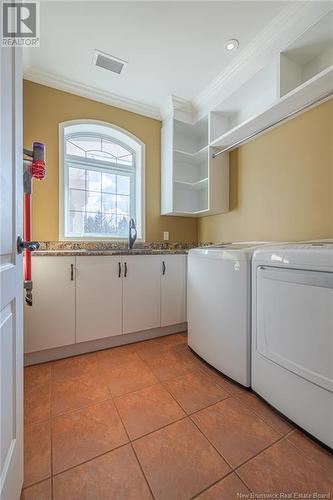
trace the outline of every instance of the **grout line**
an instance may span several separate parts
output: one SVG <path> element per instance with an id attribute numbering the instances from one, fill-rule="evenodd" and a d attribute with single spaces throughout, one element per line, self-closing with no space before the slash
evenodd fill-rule
<path id="1" fill-rule="evenodd" d="M 93 457 L 92 457 L 77 464 L 71 466 L 65 469 L 60 471 L 53 474 L 52 477 L 53 478 L 57 477 L 67 472 L 68 471 L 75 469 L 83 465 L 93 461 L 96 459 L 101 457 L 121 448 L 126 446 L 130 444 L 131 443 L 127 442 L 120 445 L 110 449 Z"/>
<path id="2" fill-rule="evenodd" d="M 151 488 L 145 473 L 141 464 L 139 460 L 131 440 L 126 427 L 121 416 L 119 411 L 115 403 L 114 404 L 115 408 L 119 418 L 122 424 L 126 434 L 129 441 L 129 443 L 134 454 L 138 464 L 140 468 L 144 478 L 147 484 L 149 490 L 152 496 L 152 498 L 155 498 L 155 496 L 154 496 Z"/>
<path id="3" fill-rule="evenodd" d="M 235 472 L 232 470 L 230 470 L 226 475 L 218 479 L 202 490 L 201 490 L 189 499 L 192 500 L 193 500 L 199 497 L 200 495 L 208 490 L 214 486 L 222 480 L 226 479 L 229 476 Z"/>
<path id="4" fill-rule="evenodd" d="M 204 437 L 208 442 L 216 451 L 222 458 L 224 460 L 231 470 L 232 472 L 234 469 L 234 468 L 225 457 L 222 453 L 222 452 L 217 449 L 216 447 L 204 433 L 198 426 L 191 416 L 190 415 L 190 419 L 193 424 Z"/>
<path id="5" fill-rule="evenodd" d="M 147 433 L 130 440 L 132 443 L 138 441 L 143 438 L 147 437 L 154 433 L 162 430 L 172 425 L 188 418 L 188 417 L 185 413 L 185 415 L 169 423 L 157 428 L 152 431 L 148 432 Z"/>
<path id="6" fill-rule="evenodd" d="M 154 495 L 151 487 L 145 473 L 143 468 L 140 462 L 136 452 L 132 443 L 132 441 L 130 444 L 133 452 L 134 454 L 141 471 L 146 482 L 149 490 L 151 494 L 153 499 L 155 499 L 155 495 Z"/>

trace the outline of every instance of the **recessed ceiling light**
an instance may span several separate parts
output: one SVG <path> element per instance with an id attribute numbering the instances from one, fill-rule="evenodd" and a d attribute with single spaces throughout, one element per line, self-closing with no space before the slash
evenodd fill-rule
<path id="1" fill-rule="evenodd" d="M 238 48 L 239 46 L 239 41 L 236 39 L 231 39 L 226 42 L 225 48 L 227 51 L 231 51 Z"/>

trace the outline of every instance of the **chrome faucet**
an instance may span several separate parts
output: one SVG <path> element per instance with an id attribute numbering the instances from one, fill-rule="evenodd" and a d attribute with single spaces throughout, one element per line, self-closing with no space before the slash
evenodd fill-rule
<path id="1" fill-rule="evenodd" d="M 128 245 L 128 249 L 132 249 L 134 245 L 137 238 L 137 234 L 136 225 L 134 218 L 131 218 L 129 222 L 129 228 Z"/>

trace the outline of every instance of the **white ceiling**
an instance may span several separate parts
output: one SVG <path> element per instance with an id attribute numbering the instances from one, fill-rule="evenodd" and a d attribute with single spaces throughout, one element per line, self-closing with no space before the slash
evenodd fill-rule
<path id="1" fill-rule="evenodd" d="M 159 108 L 167 96 L 171 94 L 190 101 L 240 53 L 246 46 L 289 2 L 277 1 L 185 1 L 157 2 L 101 1 L 41 1 L 40 48 L 24 49 L 25 70 L 31 72 L 35 71 L 47 73 L 91 87 Z M 92 65 L 94 48 L 128 61 L 128 65 L 122 75 L 118 76 Z M 231 53 L 224 50 L 225 42 L 230 38 L 238 38 L 241 48 Z"/>

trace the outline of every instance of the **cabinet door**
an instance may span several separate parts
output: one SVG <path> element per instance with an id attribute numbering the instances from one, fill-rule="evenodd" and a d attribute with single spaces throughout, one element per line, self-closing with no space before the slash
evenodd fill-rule
<path id="1" fill-rule="evenodd" d="M 186 278 L 187 272 L 186 268 L 187 264 L 187 259 L 186 255 L 162 255 L 162 262 L 161 295 L 161 326 L 171 325 L 181 323 L 186 321 Z"/>
<path id="2" fill-rule="evenodd" d="M 123 333 L 128 333 L 158 327 L 160 327 L 160 263 L 161 261 L 160 256 L 144 256 L 124 256 L 123 301 Z"/>
<path id="3" fill-rule="evenodd" d="M 74 273 L 75 261 L 75 257 L 45 256 L 34 256 L 32 260 L 33 296 L 33 307 L 25 305 L 25 336 L 25 352 L 32 352 L 66 345 L 75 343 L 75 278 Z"/>
<path id="4" fill-rule="evenodd" d="M 122 333 L 122 286 L 121 269 L 122 259 L 117 256 L 85 256 L 76 258 L 76 342 L 80 342 L 112 336 L 119 335 Z"/>

